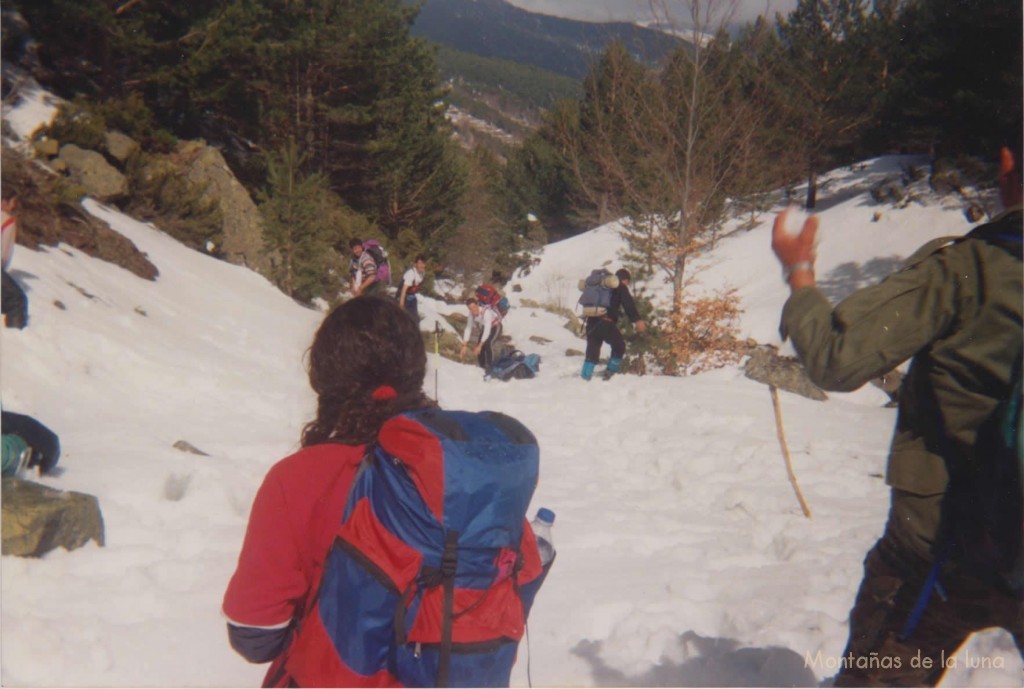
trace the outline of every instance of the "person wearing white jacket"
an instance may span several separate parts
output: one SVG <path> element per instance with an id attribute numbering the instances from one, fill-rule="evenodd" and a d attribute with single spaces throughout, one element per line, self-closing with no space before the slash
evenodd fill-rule
<path id="1" fill-rule="evenodd" d="M 487 372 L 494 361 L 493 348 L 493 342 L 500 336 L 502 328 L 502 317 L 498 312 L 487 306 L 482 306 L 476 298 L 471 297 L 465 301 L 470 312 L 463 335 L 463 343 L 459 358 L 463 360 L 472 340 L 478 342 L 473 352 L 477 357 L 477 364 Z M 474 330 L 480 330 L 479 339 L 474 338 Z"/>

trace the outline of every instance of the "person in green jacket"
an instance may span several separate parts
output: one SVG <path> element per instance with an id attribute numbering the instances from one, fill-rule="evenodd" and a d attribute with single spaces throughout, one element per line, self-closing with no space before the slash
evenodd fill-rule
<path id="1" fill-rule="evenodd" d="M 808 218 L 798 236 L 785 232 L 785 211 L 776 218 L 771 242 L 791 291 L 782 313 L 780 332 L 791 341 L 811 380 L 824 389 L 848 392 L 910 359 L 910 366 L 900 392 L 898 414 L 885 477 L 891 491 L 890 511 L 884 533 L 865 559 L 863 579 L 850 616 L 850 637 L 834 686 L 935 686 L 958 649 L 973 632 L 993 626 L 1009 630 L 1024 657 L 1024 605 L 1019 597 L 975 578 L 953 556 L 936 567 L 943 592 L 933 595 L 918 618 L 917 601 L 947 540 L 939 523 L 948 480 L 947 464 L 972 448 L 978 428 L 1010 390 L 1012 369 L 1022 354 L 1022 211 L 1020 146 L 1015 153 L 1001 150 L 1000 190 L 1006 212 L 959 241 L 936 240 L 923 246 L 900 269 L 879 284 L 859 290 L 834 307 L 816 286 L 814 269 L 817 217 Z M 985 240 L 995 234 L 1015 236 L 1011 241 Z M 907 627 L 913 612 L 916 624 Z"/>

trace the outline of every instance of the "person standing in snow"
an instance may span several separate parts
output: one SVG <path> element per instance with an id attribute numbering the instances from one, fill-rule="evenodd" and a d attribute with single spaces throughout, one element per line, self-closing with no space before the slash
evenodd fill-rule
<path id="1" fill-rule="evenodd" d="M 437 407 L 422 389 L 426 368 L 426 355 L 419 329 L 393 300 L 374 297 L 350 300 L 333 310 L 318 328 L 309 352 L 309 381 L 318 398 L 316 417 L 302 429 L 301 450 L 271 467 L 255 499 L 238 564 L 222 602 L 232 647 L 250 662 L 273 662 L 266 682 L 283 673 L 287 647 L 310 591 L 317 585 L 323 560 L 331 545 L 356 471 L 365 454 L 365 445 L 373 440 L 386 420 L 400 413 Z"/>
<path id="2" fill-rule="evenodd" d="M 604 316 L 586 318 L 585 329 L 587 344 L 581 377 L 589 381 L 599 360 L 603 344 L 608 343 L 611 347 L 611 354 L 606 368 L 602 375 L 606 380 L 621 370 L 622 361 L 626 348 L 625 340 L 617 325 L 622 309 L 639 333 L 645 332 L 646 324 L 641 318 L 629 289 L 631 274 L 627 269 L 621 268 L 615 274 L 620 284 L 612 291 L 610 304 Z"/>
<path id="3" fill-rule="evenodd" d="M 422 255 L 417 255 L 411 267 L 403 275 L 399 296 L 399 303 L 414 319 L 418 324 L 419 320 L 417 294 L 425 276 L 426 262 Z"/>
<path id="4" fill-rule="evenodd" d="M 474 351 L 478 364 L 485 372 L 489 371 L 494 359 L 493 344 L 502 332 L 502 317 L 497 311 L 487 306 L 482 306 L 476 298 L 470 297 L 465 302 L 469 311 L 469 315 L 463 335 L 463 343 L 460 352 L 460 360 L 464 358 L 472 341 L 477 342 Z M 479 337 L 474 336 L 479 332 Z"/>
<path id="5" fill-rule="evenodd" d="M 384 291 L 383 286 L 377 279 L 377 266 L 371 254 L 364 249 L 363 242 L 357 238 L 352 238 L 349 243 L 353 257 L 350 267 L 350 274 L 352 285 L 353 297 L 368 296 L 383 296 Z"/>
<path id="6" fill-rule="evenodd" d="M 437 403 L 423 391 L 427 357 L 419 327 L 393 299 L 372 297 L 348 300 L 330 312 L 319 327 L 308 353 L 309 381 L 318 398 L 316 416 L 302 430 L 300 450 L 272 466 L 255 496 L 237 567 L 227 586 L 222 606 L 232 647 L 250 663 L 271 663 L 262 686 L 300 686 L 303 678 L 318 677 L 316 686 L 395 686 L 383 673 L 360 677 L 354 668 L 344 667 L 313 611 L 314 606 L 341 609 L 354 606 L 351 601 L 331 599 L 319 585 L 358 473 L 367 457 L 367 446 L 386 434 L 409 455 L 437 457 L 436 439 L 405 423 L 387 424 L 397 415 L 422 410 L 439 410 Z M 515 570 L 533 573 L 522 581 L 531 585 L 544 567 L 531 534 L 523 543 L 534 542 L 532 552 L 521 547 Z M 407 564 L 410 547 L 399 542 L 390 558 Z M 376 628 L 389 627 L 391 619 L 366 621 Z M 386 651 L 387 640 L 370 639 Z M 487 686 L 484 674 L 478 686 Z"/>
<path id="7" fill-rule="evenodd" d="M 1017 151 L 1001 150 L 1000 192 L 1006 211 L 961 241 L 936 240 L 923 246 L 897 271 L 879 284 L 856 292 L 834 307 L 816 286 L 814 267 L 817 217 L 808 218 L 798 236 L 786 233 L 785 212 L 776 218 L 771 242 L 791 291 L 781 317 L 781 335 L 790 338 L 812 381 L 826 390 L 851 391 L 909 359 L 911 365 L 902 385 L 886 477 L 892 494 L 886 531 L 865 558 L 863 579 L 850 616 L 850 636 L 835 686 L 934 686 L 943 678 L 944 664 L 974 631 L 997 626 L 1010 631 L 1024 656 L 1024 604 L 1018 595 L 973 576 L 952 552 L 943 510 L 951 468 L 960 466 L 971 454 L 980 425 L 1010 393 L 1012 371 L 1022 353 L 1022 239 L 1021 131 L 1016 131 Z M 925 591 L 931 592 L 933 567 L 941 585 L 921 609 L 917 602 Z M 1017 238 L 1000 241 L 997 234 Z"/>
<path id="8" fill-rule="evenodd" d="M 17 198 L 13 194 L 8 195 L 5 190 L 0 207 L 0 247 L 2 247 L 2 293 L 0 297 L 6 327 L 22 329 L 26 327 L 28 318 L 27 311 L 28 307 L 26 295 L 21 287 L 7 271 L 12 259 L 17 233 L 17 222 L 14 213 Z"/>

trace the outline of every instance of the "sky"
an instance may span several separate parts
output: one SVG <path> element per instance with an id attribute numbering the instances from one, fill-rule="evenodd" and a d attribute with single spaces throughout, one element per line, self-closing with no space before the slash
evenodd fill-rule
<path id="1" fill-rule="evenodd" d="M 646 0 L 507 0 L 512 4 L 528 11 L 586 21 L 629 21 L 643 23 L 649 22 L 653 15 L 662 20 L 667 13 L 673 23 L 687 24 L 691 5 L 684 0 L 670 0 L 666 2 Z M 796 0 L 735 0 L 735 10 L 732 23 L 739 24 L 753 21 L 759 15 L 766 15 L 772 19 L 778 11 L 786 15 L 796 7 Z M 723 6 L 734 4 L 720 1 L 716 4 Z M 652 14 L 652 6 L 656 9 Z"/>
<path id="2" fill-rule="evenodd" d="M 540 478 L 531 507 L 556 511 L 553 538 L 558 557 L 534 605 L 512 678 L 512 686 L 822 686 L 831 680 L 846 644 L 848 613 L 860 580 L 863 555 L 883 531 L 889 500 L 882 476 L 896 411 L 885 407 L 887 396 L 871 385 L 818 402 L 780 391 L 784 437 L 811 517 L 804 517 L 786 475 L 769 390 L 733 366 L 689 377 L 619 375 L 607 381 L 579 379 L 583 341 L 550 306 L 574 308 L 580 278 L 599 265 L 622 265 L 621 225 L 612 223 L 544 248 L 529 275 L 515 275 L 507 292 L 513 306 L 504 324 L 516 347 L 542 356 L 540 374 L 532 380 L 485 381 L 479 368 L 429 355 L 425 389 L 447 409 L 502 411 L 521 420 L 539 438 Z M 253 496 L 270 466 L 297 449 L 300 430 L 316 409 L 303 366 L 306 350 L 324 313 L 296 304 L 257 274 L 185 247 L 157 229 L 88 199 L 85 208 L 134 243 L 161 271 L 153 282 L 67 246 L 15 250 L 10 273 L 28 292 L 29 326 L 23 330 L 0 328 L 0 390 L 4 408 L 34 416 L 59 434 L 63 451 L 56 474 L 26 477 L 54 488 L 96 495 L 104 517 L 106 544 L 52 552 L 39 559 L 0 557 L 0 682 L 3 686 L 232 687 L 259 685 L 266 667 L 248 664 L 229 648 L 220 604 L 239 552 Z M 917 201 L 901 209 L 871 201 L 869 186 L 923 160 L 893 156 L 834 171 L 820 179 L 819 278 L 833 300 L 872 282 L 929 238 L 968 231 L 960 201 L 919 190 Z M 741 335 L 779 346 L 778 318 L 788 292 L 768 244 L 776 206 L 747 230 L 730 220 L 714 251 L 688 263 L 698 274 L 697 290 L 736 288 L 743 310 L 737 325 Z M 949 664 L 945 686 L 1023 686 L 1024 668 L 1008 634 L 995 630 L 973 636 Z M 19 144 L 54 108 L 37 93 L 3 115 Z M 424 335 L 463 306 L 421 296 Z M 658 277 L 632 285 L 659 302 L 669 295 Z M 207 454 L 187 454 L 173 447 L 181 439 Z"/>

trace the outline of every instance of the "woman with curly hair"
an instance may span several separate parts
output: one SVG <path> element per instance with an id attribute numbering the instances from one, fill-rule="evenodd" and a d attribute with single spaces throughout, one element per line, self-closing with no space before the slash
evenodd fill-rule
<path id="1" fill-rule="evenodd" d="M 394 301 L 365 296 L 344 303 L 329 314 L 318 329 L 309 352 L 309 381 L 318 398 L 316 417 L 303 428 L 300 451 L 273 465 L 256 495 L 237 568 L 226 591 L 223 605 L 232 646 L 250 662 L 276 661 L 268 673 L 266 683 L 273 684 L 282 673 L 283 654 L 311 591 L 317 586 L 323 561 L 332 543 L 351 485 L 369 442 L 373 442 L 385 421 L 403 412 L 437 407 L 422 389 L 426 368 L 426 353 L 418 326 Z"/>

